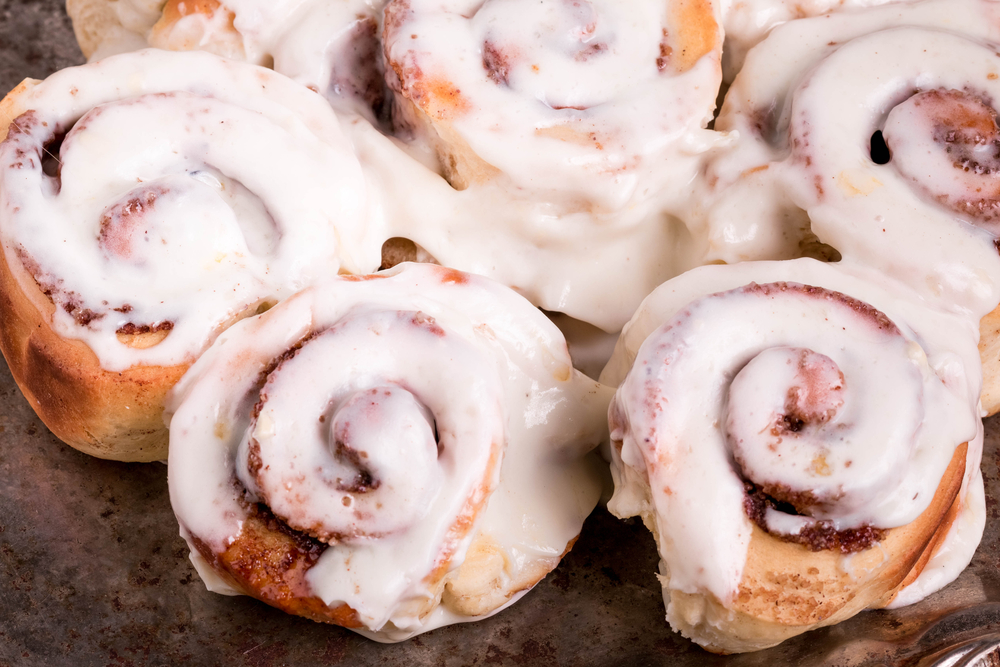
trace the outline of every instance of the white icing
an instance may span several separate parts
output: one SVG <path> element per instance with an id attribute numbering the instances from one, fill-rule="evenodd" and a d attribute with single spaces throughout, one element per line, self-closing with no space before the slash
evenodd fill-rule
<path id="1" fill-rule="evenodd" d="M 758 349 L 748 361 L 743 357 L 729 383 L 725 433 L 743 475 L 759 484 L 779 484 L 816 497 L 807 508 L 813 518 L 833 521 L 838 528 L 854 527 L 869 518 L 872 506 L 890 492 L 893 505 L 911 491 L 910 484 L 902 484 L 912 444 L 923 417 L 923 401 L 936 400 L 937 395 L 924 396 L 920 367 L 909 358 L 909 343 L 903 336 L 857 325 L 858 314 L 848 306 L 833 307 L 828 301 L 791 292 L 773 295 L 768 306 L 760 306 L 761 295 L 752 292 L 741 298 L 734 294 L 723 301 L 726 317 L 736 326 L 755 325 L 765 332 L 766 344 L 783 346 Z M 839 340 L 830 345 L 830 333 L 850 329 L 854 337 L 849 347 Z M 824 326 L 803 326 L 793 315 L 822 319 Z M 766 329 L 755 314 L 763 310 L 774 324 Z M 699 316 L 708 319 L 723 315 L 718 311 Z M 820 356 L 828 367 L 818 370 Z M 799 369 L 802 364 L 814 364 L 813 369 Z M 798 402 L 789 398 L 791 391 L 797 392 Z M 713 371 L 728 378 L 728 372 Z"/>
<path id="2" fill-rule="evenodd" d="M 215 9 L 198 8 L 177 18 L 164 19 L 154 27 L 151 23 L 144 32 L 150 45 L 171 50 L 203 49 L 228 57 L 266 66 L 318 91 L 337 107 L 352 109 L 375 121 L 372 96 L 381 99 L 383 87 L 381 60 L 377 39 L 380 29 L 383 0 L 222 0 Z"/>
<path id="3" fill-rule="evenodd" d="M 898 442 L 902 449 L 878 463 L 864 463 L 859 483 L 842 481 L 836 486 L 847 491 L 843 515 L 832 498 L 812 513 L 842 528 L 866 524 L 887 528 L 909 523 L 927 507 L 958 444 L 975 439 L 978 427 L 979 366 L 974 324 L 962 316 L 926 308 L 909 288 L 871 271 L 804 260 L 704 267 L 667 282 L 647 298 L 625 330 L 601 381 L 620 386 L 611 410 L 612 440 L 622 441 L 622 449 L 612 448 L 617 491 L 608 508 L 623 517 L 655 508 L 666 592 L 710 593 L 724 603 L 733 599 L 742 575 L 752 525 L 743 510 L 743 481 L 730 459 L 731 446 L 724 432 L 727 419 L 746 417 L 729 413 L 733 406 L 730 384 L 759 353 L 771 358 L 774 347 L 806 348 L 829 358 L 843 375 L 842 405 L 828 426 L 842 421 L 863 429 L 870 419 L 913 436 Z M 753 467 L 765 480 L 783 484 L 790 468 L 809 490 L 812 478 L 835 477 L 845 465 L 839 449 L 845 442 L 812 445 L 806 455 L 824 452 L 829 470 L 755 458 Z M 767 296 L 742 285 L 792 281 L 840 292 L 880 310 L 900 329 L 896 332 L 875 326 L 869 315 L 856 312 L 849 303 L 792 289 Z M 870 455 L 864 448 L 881 450 L 885 435 L 869 435 L 863 430 L 831 431 L 854 445 L 860 461 Z M 866 376 L 868 370 L 889 376 L 890 389 Z M 787 355 L 779 352 L 777 371 L 787 366 Z M 640 501 L 645 483 L 652 507 Z M 753 405 L 743 395 L 735 404 Z M 783 532 L 795 532 L 795 526 L 783 525 Z M 946 369 L 946 377 L 937 376 L 936 368 Z M 787 380 L 802 382 L 793 372 Z M 857 485 L 857 497 L 846 485 Z M 702 507 L 695 517 L 689 508 Z"/>
<path id="4" fill-rule="evenodd" d="M 630 197 L 628 206 L 614 211 L 584 210 L 558 193 L 529 197 L 502 178 L 458 193 L 429 167 L 437 158 L 423 151 L 421 142 L 406 144 L 385 137 L 373 127 L 371 107 L 343 102 L 356 61 L 334 54 L 359 46 L 338 36 L 355 30 L 340 19 L 379 16 L 379 3 L 349 2 L 268 2 L 225 0 L 223 9 L 233 12 L 240 48 L 229 55 L 263 63 L 273 56 L 275 69 L 323 92 L 339 111 L 353 112 L 348 124 L 371 191 L 371 229 L 388 229 L 386 236 L 403 236 L 418 242 L 440 263 L 490 277 L 512 287 L 542 308 L 567 314 L 609 332 L 617 332 L 646 295 L 659 284 L 695 265 L 705 253 L 701 233 L 693 237 L 677 214 L 682 209 L 705 152 L 726 138 L 703 128 L 714 105 L 719 53 L 708 54 L 682 75 L 664 71 L 648 100 L 644 83 L 588 112 L 567 110 L 560 113 L 586 116 L 586 121 L 646 153 L 640 162 L 619 175 L 608 172 L 599 155 L 590 155 L 582 165 L 563 165 L 578 176 L 555 176 L 564 169 L 542 165 L 558 163 L 560 150 L 577 150 L 556 139 L 534 144 L 542 177 L 556 179 L 570 190 L 595 194 L 616 191 L 612 198 Z M 193 12 L 179 21 L 206 38 L 202 49 L 234 31 L 225 22 L 214 25 L 221 10 L 210 16 Z M 610 54 L 611 62 L 633 59 L 657 45 L 663 35 L 643 25 L 641 41 L 615 37 L 623 52 Z M 636 23 L 615 6 L 607 11 L 626 35 Z M 604 152 L 613 161 L 627 158 L 609 142 Z M 509 139 L 501 139 L 498 148 L 523 154 Z M 642 72 L 655 67 L 656 55 L 642 58 Z M 681 105 L 668 97 L 694 85 L 698 91 L 683 93 Z M 667 9 L 649 4 L 644 11 L 662 15 Z M 184 44 L 156 41 L 176 49 Z M 593 79 L 583 68 L 584 81 Z"/>
<path id="5" fill-rule="evenodd" d="M 344 601 L 358 612 L 368 636 L 395 642 L 441 624 L 470 620 L 446 609 L 420 612 L 440 591 L 429 590 L 424 578 L 453 550 L 447 569 L 457 570 L 476 531 L 491 536 L 507 556 L 512 576 L 535 560 L 559 558 L 597 501 L 601 485 L 600 466 L 589 452 L 607 432 L 603 413 L 612 392 L 573 370 L 559 331 L 521 297 L 487 280 L 427 265 L 405 264 L 366 280 L 336 280 L 299 294 L 258 317 L 243 320 L 224 332 L 176 387 L 169 404 L 171 441 L 169 465 L 170 499 L 183 530 L 219 551 L 238 533 L 246 512 L 232 484 L 234 462 L 245 457 L 248 428 L 265 448 L 287 439 L 296 447 L 289 459 L 270 472 L 279 488 L 293 476 L 318 468 L 318 481 L 295 487 L 289 496 L 306 524 L 321 523 L 343 540 L 327 549 L 307 575 L 314 593 L 333 606 Z M 351 448 L 389 448 L 369 456 L 389 495 L 343 504 L 344 495 L 364 495 L 334 486 L 353 466 L 330 455 L 332 429 L 347 418 L 364 429 L 351 428 Z M 443 451 L 428 464 L 392 454 L 392 444 L 379 437 L 392 430 L 425 429 L 430 417 L 436 425 Z M 419 409 L 405 397 L 388 399 L 381 407 L 404 406 L 404 416 L 358 420 L 358 406 L 344 406 L 341 397 L 389 386 L 418 400 Z M 268 395 L 254 426 L 250 414 L 260 394 L 258 378 L 277 356 L 301 341 L 299 353 L 284 361 L 262 390 Z M 384 504 L 375 525 L 349 519 L 353 509 L 371 501 Z M 426 512 L 388 504 L 389 496 L 414 492 L 425 497 Z M 457 529 L 456 516 L 481 502 L 487 503 L 466 530 Z M 315 343 L 347 354 L 326 361 L 313 357 Z M 309 418 L 273 414 L 283 408 L 313 413 Z M 312 510 L 301 500 L 308 492 L 317 505 Z M 245 462 L 235 465 L 245 480 L 249 470 Z M 294 441 L 300 438 L 313 443 L 311 452 Z M 374 352 L 373 341 L 389 346 Z"/>
<path id="6" fill-rule="evenodd" d="M 318 96 L 273 72 L 201 53 L 172 53 L 148 50 L 61 71 L 23 94 L 21 105 L 33 111 L 0 147 L 0 235 L 9 263 L 22 256 L 57 305 L 52 326 L 61 336 L 83 340 L 94 350 L 104 368 L 116 371 L 137 363 L 168 365 L 190 361 L 231 318 L 259 303 L 275 301 L 339 270 L 362 273 L 377 268 L 383 234 L 366 213 L 366 188 L 361 169 L 327 104 Z M 115 333 L 128 324 L 155 326 L 165 322 L 173 325 L 165 341 L 142 351 L 119 343 Z M 59 181 L 43 173 L 42 146 L 60 132 L 68 132 L 59 152 Z"/>
<path id="7" fill-rule="evenodd" d="M 222 114 L 185 78 L 166 112 L 146 96 L 106 105 L 63 146 L 63 178 L 99 162 L 129 165 L 120 179 L 62 187 L 72 215 L 89 220 L 67 257 L 45 247 L 45 263 L 75 272 L 79 245 L 107 264 L 108 247 L 84 243 L 104 212 L 121 221 L 135 177 L 155 183 L 156 204 L 146 226 L 172 248 L 191 250 L 179 258 L 126 238 L 106 281 L 136 287 L 127 300 L 148 321 L 174 321 L 176 329 L 152 352 L 101 352 L 105 366 L 173 359 L 207 343 L 212 334 L 186 334 L 187 318 L 155 303 L 186 301 L 199 267 L 209 266 L 226 313 L 284 296 L 317 277 L 294 277 L 302 251 L 344 245 L 364 260 L 337 258 L 316 275 L 375 267 L 374 250 L 388 236 L 410 237 L 443 264 L 491 276 L 545 307 L 615 332 L 655 286 L 701 262 L 785 259 L 825 252 L 811 233 L 845 257 L 836 268 L 805 261 L 695 270 L 650 295 L 624 333 L 602 379 L 619 385 L 648 333 L 700 298 L 672 333 L 696 376 L 671 406 L 697 423 L 671 428 L 682 446 L 666 461 L 639 447 L 635 423 L 619 426 L 626 445 L 614 453 L 612 510 L 620 515 L 658 513 L 663 591 L 711 592 L 726 601 L 739 577 L 750 527 L 742 513 L 742 484 L 734 473 L 708 491 L 709 471 L 730 465 L 730 450 L 689 445 L 768 430 L 787 407 L 786 388 L 802 381 L 792 367 L 797 352 L 765 350 L 748 362 L 719 359 L 714 347 L 698 358 L 685 346 L 711 338 L 701 316 L 753 323 L 730 330 L 725 350 L 762 346 L 748 332 L 755 329 L 822 355 L 846 381 L 844 394 L 821 404 L 835 414 L 809 439 L 787 433 L 739 456 L 750 478 L 811 490 L 820 500 L 809 519 L 767 510 L 768 529 L 791 535 L 820 518 L 842 527 L 905 524 L 927 505 L 954 444 L 972 436 L 979 387 L 976 321 L 1000 300 L 1000 265 L 991 234 L 934 199 L 968 191 L 946 156 L 923 162 L 937 127 L 915 108 L 913 90 L 957 89 L 996 99 L 1000 60 L 984 42 L 1000 40 L 1000 5 L 982 0 L 934 0 L 874 8 L 893 0 L 735 0 L 715 6 L 727 29 L 726 66 L 731 79 L 750 47 L 771 34 L 751 52 L 713 132 L 705 130 L 719 82 L 719 53 L 713 51 L 684 73 L 662 72 L 657 62 L 670 3 L 411 1 L 415 14 L 389 29 L 388 54 L 397 65 L 437 70 L 472 106 L 451 127 L 503 176 L 458 193 L 437 174 L 420 136 L 408 146 L 378 133 L 367 73 L 354 70 L 365 47 L 358 26 L 382 25 L 379 0 L 222 0 L 222 12 L 187 15 L 167 32 L 150 31 L 150 6 L 116 2 L 131 48 L 139 31 L 169 48 L 204 48 L 273 67 L 320 92 L 346 113 L 350 146 L 308 102 L 309 130 L 360 158 L 365 183 L 351 158 L 341 177 L 351 194 L 350 217 L 369 221 L 368 232 L 294 246 L 295 267 L 268 264 L 285 235 L 242 170 L 293 142 L 306 160 L 294 183 L 265 176 L 269 189 L 324 192 L 328 177 L 310 147 L 272 133 L 257 116 L 300 96 L 267 78 L 275 96 L 238 117 L 228 143 L 250 145 L 224 165 L 207 160 L 215 143 L 180 150 L 212 165 L 193 170 L 165 158 L 119 156 L 152 127 L 165 143 L 192 117 L 207 126 Z M 272 451 L 279 439 L 290 444 L 295 473 L 275 467 L 268 486 L 280 491 L 302 466 L 320 473 L 276 503 L 295 515 L 300 494 L 316 495 L 354 469 L 326 448 L 299 449 L 306 441 L 336 441 L 345 421 L 365 420 L 359 405 L 370 385 L 389 389 L 382 408 L 397 416 L 367 427 L 361 441 L 385 495 L 413 501 L 382 524 L 386 547 L 366 541 L 371 527 L 342 520 L 365 502 L 341 490 L 333 507 L 298 515 L 307 526 L 327 526 L 344 541 L 309 574 L 316 593 L 332 604 L 344 600 L 361 613 L 374 640 L 399 640 L 442 624 L 469 620 L 439 606 L 423 617 L 412 610 L 429 594 L 421 579 L 473 474 L 462 472 L 453 496 L 435 492 L 444 477 L 427 454 L 432 421 L 422 391 L 387 380 L 392 354 L 360 386 L 314 393 L 306 402 L 280 385 L 324 387 L 346 368 L 311 362 L 273 385 L 278 398 L 259 415 L 252 434 Z M 279 309 L 295 322 L 288 330 L 251 322 L 222 337 L 220 357 L 197 364 L 194 378 L 182 384 L 174 431 L 210 441 L 208 467 L 224 480 L 202 476 L 200 452 L 179 451 L 170 471 L 182 528 L 220 544 L 238 528 L 242 509 L 229 495 L 230 458 L 236 450 L 238 475 L 253 494 L 266 495 L 246 466 L 247 439 L 232 435 L 257 398 L 218 399 L 216 391 L 253 385 L 262 364 L 337 307 L 317 306 L 312 292 Z M 554 483 L 536 457 L 508 452 L 478 530 L 494 534 L 512 563 L 561 554 L 575 521 L 592 507 L 594 462 L 580 462 Z M 733 308 L 733 293 L 717 308 L 706 297 L 753 280 L 818 284 L 874 304 L 900 326 L 903 335 L 870 342 L 893 352 L 861 352 L 837 342 L 834 322 L 819 334 L 796 319 L 817 304 L 799 299 L 791 313 Z M 984 525 L 980 429 L 970 443 L 959 517 L 919 578 L 896 597 L 893 607 L 911 603 L 952 581 L 972 557 Z M 585 440 L 597 429 L 563 389 L 527 381 L 513 370 L 516 388 L 498 390 L 521 402 L 491 417 L 539 442 L 563 443 L 566 420 L 586 422 Z M 329 430 L 312 432 L 309 418 L 285 433 L 276 414 L 290 407 L 320 415 L 331 405 Z M 79 332 L 60 308 L 63 331 L 99 346 L 114 323 L 107 318 Z M 893 153 L 890 165 L 872 164 L 868 141 L 881 128 Z M 269 346 L 252 369 L 229 367 L 252 340 Z M 406 308 L 359 282 L 358 312 L 370 313 L 369 301 Z M 229 588 L 194 551 L 192 559 L 212 590 Z M 155 294 L 144 271 L 152 267 L 175 278 Z M 601 149 L 545 134 L 554 127 L 599 142 Z M 121 293 L 98 282 L 81 289 L 117 304 Z M 138 66 L 126 86 L 129 97 L 161 89 L 138 80 Z M 869 433 L 866 419 L 889 433 L 857 438 L 840 435 L 844 425 Z M 867 418 L 871 406 L 889 406 L 898 421 Z M 118 117 L 147 106 L 151 114 L 142 126 Z M 376 450 L 375 442 L 414 443 L 416 450 Z M 716 153 L 706 178 L 696 179 L 706 150 Z M 484 45 L 495 46 L 493 80 L 484 65 Z M 622 403 L 642 402 L 638 388 L 624 386 Z M 505 355 L 534 357 L 524 340 Z M 911 394 L 891 391 L 901 376 L 909 377 Z M 461 563 L 471 532 L 455 548 L 454 566 Z M 211 439 L 219 424 L 228 432 L 224 448 Z M 64 102 L 70 123 L 87 109 Z M 208 516 L 199 504 L 208 496 L 220 512 Z M 293 277 L 276 287 L 267 282 L 286 269 Z M 47 230 L 27 243 L 42 249 L 50 239 Z M 0 206 L 21 207 L 0 187 Z M 837 9 L 839 15 L 776 24 Z M 870 448 L 871 441 L 904 443 L 901 448 Z M 689 510 L 696 504 L 718 510 L 707 517 Z M 543 497 L 561 512 L 539 513 Z M 108 151 L 82 153 L 85 142 Z M 408 474 L 393 482 L 396 463 Z"/>
<path id="8" fill-rule="evenodd" d="M 768 507 L 765 512 L 764 520 L 768 531 L 788 535 L 797 535 L 804 529 L 816 523 L 810 517 L 788 514 Z"/>

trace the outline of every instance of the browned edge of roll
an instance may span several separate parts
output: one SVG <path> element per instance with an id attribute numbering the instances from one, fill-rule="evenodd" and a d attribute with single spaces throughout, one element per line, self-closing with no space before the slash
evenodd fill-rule
<path id="1" fill-rule="evenodd" d="M 957 447 L 929 505 L 919 517 L 907 525 L 889 529 L 883 539 L 868 549 L 846 556 L 835 550 L 813 551 L 801 544 L 784 541 L 754 525 L 746 563 L 735 601 L 728 609 L 712 596 L 691 595 L 671 590 L 672 617 L 692 620 L 690 625 L 675 628 L 710 651 L 722 654 L 764 649 L 807 631 L 841 622 L 868 608 L 880 608 L 889 603 L 903 586 L 916 578 L 949 528 L 961 500 L 958 496 L 964 477 L 968 444 L 963 443 Z"/>
<path id="2" fill-rule="evenodd" d="M 51 328 L 55 305 L 12 251 L 4 249 L 0 256 L 0 347 L 17 384 L 41 420 L 62 441 L 79 450 L 96 457 L 124 461 L 150 461 L 166 459 L 167 431 L 163 421 L 163 404 L 166 393 L 179 379 L 189 364 L 170 366 L 135 366 L 118 373 L 104 370 L 94 352 L 84 342 L 62 338 Z M 6 136 L 9 123 L 23 112 L 21 96 L 38 83 L 26 79 L 0 102 L 1 141 Z"/>

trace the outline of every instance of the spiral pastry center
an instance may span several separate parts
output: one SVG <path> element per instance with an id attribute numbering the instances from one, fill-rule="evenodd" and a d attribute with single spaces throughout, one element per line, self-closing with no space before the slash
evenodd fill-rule
<path id="1" fill-rule="evenodd" d="M 869 524 L 876 511 L 904 474 L 925 409 L 919 352 L 883 313 L 842 293 L 791 282 L 749 286 L 701 298 L 647 339 L 636 358 L 650 373 L 630 375 L 620 390 L 621 401 L 644 407 L 631 415 L 629 428 L 647 443 L 646 461 L 665 477 L 672 476 L 678 451 L 672 445 L 674 438 L 717 443 L 717 455 L 735 462 L 731 481 L 741 488 L 749 482 L 791 513 L 776 530 L 782 533 L 799 529 L 804 522 L 831 521 L 838 530 Z M 720 412 L 711 415 L 703 405 L 707 394 Z M 692 380 L 713 368 L 712 380 Z M 724 361 L 716 354 L 719 348 L 728 350 Z M 672 494 L 678 494 L 677 485 L 668 483 Z"/>
<path id="2" fill-rule="evenodd" d="M 884 134 L 895 168 L 948 208 L 970 217 L 976 222 L 995 230 L 1000 230 L 1000 133 L 996 121 L 996 112 L 986 100 L 969 92 L 951 89 L 936 89 L 916 94 L 894 108 L 887 118 Z"/>
<path id="3" fill-rule="evenodd" d="M 353 502 L 352 494 L 360 494 L 378 490 L 384 473 L 391 465 L 400 464 L 413 474 L 402 482 L 410 482 L 425 476 L 437 458 L 437 444 L 430 414 L 411 393 L 397 387 L 384 386 L 361 391 L 348 398 L 336 411 L 331 425 L 329 437 L 335 466 L 330 481 L 333 487 L 346 493 L 342 503 L 349 507 Z M 411 497 L 417 493 L 404 493 L 405 496 Z"/>
<path id="4" fill-rule="evenodd" d="M 804 476 L 816 479 L 803 488 L 774 483 L 762 485 L 764 492 L 775 499 L 793 506 L 799 513 L 807 513 L 817 496 L 836 497 L 838 488 L 824 489 L 817 495 L 814 490 L 835 475 L 827 454 L 844 440 L 843 431 L 851 426 L 838 418 L 845 401 L 846 391 L 843 372 L 831 358 L 808 349 L 779 347 L 765 350 L 753 359 L 737 374 L 729 388 L 727 435 L 735 458 L 747 478 L 757 478 L 766 468 L 779 464 L 796 466 Z"/>
<path id="5" fill-rule="evenodd" d="M 494 404 L 473 405 L 494 390 L 481 379 L 491 377 L 470 347 L 441 328 L 432 317 L 420 312 L 362 312 L 301 342 L 300 346 L 276 361 L 260 391 L 254 422 L 238 454 L 240 478 L 246 488 L 289 526 L 327 543 L 382 537 L 409 529 L 441 502 L 453 502 L 449 481 L 460 475 L 482 476 L 503 429 Z M 452 373 L 467 379 L 462 405 L 483 420 L 469 427 L 464 410 L 445 409 L 444 396 L 434 395 L 435 360 L 445 360 Z M 383 350 L 376 359 L 368 352 L 377 346 Z M 405 375 L 398 369 L 409 367 L 418 369 Z M 414 340 L 422 347 L 413 355 Z M 300 387 L 311 387 L 306 397 Z"/>

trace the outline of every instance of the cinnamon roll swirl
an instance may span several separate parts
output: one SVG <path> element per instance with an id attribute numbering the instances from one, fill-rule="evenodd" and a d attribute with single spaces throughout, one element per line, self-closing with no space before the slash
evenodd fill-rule
<path id="1" fill-rule="evenodd" d="M 526 192 L 569 210 L 620 210 L 672 185 L 676 200 L 697 170 L 697 156 L 717 139 L 704 128 L 712 114 L 720 78 L 721 33 L 718 4 L 707 0 L 619 3 L 600 0 L 565 2 L 560 0 L 500 2 L 394 0 L 385 9 L 384 45 L 389 83 L 397 95 L 397 117 L 436 150 L 445 176 L 458 189 L 490 182 L 503 182 L 514 192 Z"/>
<path id="2" fill-rule="evenodd" d="M 601 380 L 620 385 L 610 410 L 614 495 L 608 508 L 620 517 L 640 515 L 658 542 L 661 578 L 670 626 L 712 651 L 726 653 L 762 649 L 808 630 L 842 621 L 864 609 L 887 606 L 902 591 L 900 602 L 912 602 L 948 583 L 967 565 L 982 534 L 985 512 L 980 471 L 982 431 L 978 415 L 979 376 L 974 331 L 961 317 L 928 309 L 904 286 L 877 279 L 877 275 L 806 260 L 705 267 L 671 280 L 649 296 L 626 329 Z M 934 557 L 935 567 L 923 576 L 926 563 Z"/>
<path id="3" fill-rule="evenodd" d="M 65 442 L 96 456 L 126 460 L 154 460 L 165 456 L 166 434 L 161 418 L 163 394 L 215 335 L 232 321 L 266 307 L 320 278 L 342 272 L 365 272 L 378 266 L 381 241 L 376 225 L 367 225 L 365 185 L 359 164 L 328 105 L 310 91 L 270 71 L 201 53 L 178 54 L 149 50 L 61 71 L 43 82 L 25 81 L 0 106 L 9 123 L 0 150 L 0 308 L 5 324 L 0 342 L 14 377 L 44 422 Z"/>
<path id="4" fill-rule="evenodd" d="M 602 412 L 611 391 L 574 370 L 558 330 L 523 298 L 486 279 L 431 265 L 403 264 L 377 275 L 337 279 L 299 294 L 258 317 L 244 320 L 227 330 L 182 379 L 171 400 L 169 474 L 171 501 L 197 568 L 214 591 L 248 594 L 289 612 L 348 627 L 380 641 L 397 641 L 444 624 L 474 620 L 513 602 L 557 565 L 599 497 L 599 465 L 586 455 L 607 432 Z"/>

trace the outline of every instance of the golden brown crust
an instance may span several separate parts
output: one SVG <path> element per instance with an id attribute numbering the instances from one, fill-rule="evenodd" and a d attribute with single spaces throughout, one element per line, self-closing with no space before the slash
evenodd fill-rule
<path id="1" fill-rule="evenodd" d="M 363 627 L 355 611 L 344 603 L 331 608 L 313 594 L 305 575 L 327 547 L 323 543 L 290 530 L 268 512 L 256 507 L 243 522 L 243 530 L 222 553 L 217 554 L 206 544 L 193 535 L 191 539 L 198 551 L 221 577 L 235 588 L 283 611 L 313 620 L 351 628 Z"/>
<path id="2" fill-rule="evenodd" d="M 672 12 L 672 26 L 675 36 L 668 35 L 672 51 L 667 65 L 676 72 L 685 72 L 692 68 L 699 59 L 719 48 L 720 32 L 710 0 L 674 0 L 671 4 Z"/>
<path id="3" fill-rule="evenodd" d="M 421 126 L 420 133 L 431 139 L 445 178 L 456 189 L 463 190 L 475 184 L 482 184 L 494 179 L 501 173 L 499 169 L 482 159 L 459 133 L 452 128 L 451 120 L 469 110 L 470 104 L 451 84 L 443 85 L 438 81 L 425 81 L 425 73 L 418 67 L 407 67 L 400 63 L 390 60 L 388 64 L 398 83 L 397 87 L 403 96 L 398 102 L 403 110 L 402 116 L 409 118 L 415 124 Z"/>
<path id="4" fill-rule="evenodd" d="M 468 616 L 484 616 L 511 600 L 518 593 L 530 589 L 555 568 L 576 542 L 574 537 L 559 557 L 539 558 L 523 565 L 517 573 L 513 572 L 515 568 L 502 548 L 488 535 L 480 533 L 475 538 L 461 567 L 446 581 L 441 602 L 456 613 Z"/>
<path id="5" fill-rule="evenodd" d="M 929 542 L 912 568 L 894 592 L 880 606 L 884 607 L 891 603 L 902 589 L 914 582 L 924 570 L 931 558 L 942 546 L 948 533 L 963 507 L 963 498 L 957 494 L 954 501 Z"/>
<path id="6" fill-rule="evenodd" d="M 16 382 L 40 418 L 57 437 L 80 451 L 102 458 L 126 461 L 149 461 L 165 459 L 167 449 L 167 433 L 162 414 L 165 394 L 186 370 L 187 364 L 168 367 L 150 366 L 133 367 L 121 372 L 104 371 L 92 350 L 82 342 L 62 338 L 51 328 L 55 305 L 39 286 L 12 248 L 5 247 L 0 255 L 0 347 Z M 20 98 L 36 83 L 26 79 L 0 103 L 0 110 L 13 120 L 24 111 Z M 8 126 L 0 130 L 0 137 L 6 137 Z"/>
<path id="7" fill-rule="evenodd" d="M 841 622 L 867 608 L 880 608 L 889 603 L 906 583 L 916 578 L 947 531 L 960 503 L 958 496 L 965 470 L 967 443 L 957 448 L 928 508 L 910 524 L 889 530 L 880 544 L 846 558 L 836 550 L 814 552 L 802 545 L 783 541 L 754 526 L 746 564 L 736 600 L 728 608 L 712 597 L 671 592 L 671 619 L 676 629 L 713 652 L 726 653 L 763 649 L 809 630 Z"/>
<path id="8" fill-rule="evenodd" d="M 1000 410 L 1000 305 L 980 320 L 980 333 L 979 350 L 982 364 L 983 382 L 981 397 L 983 409 L 991 416 Z"/>

